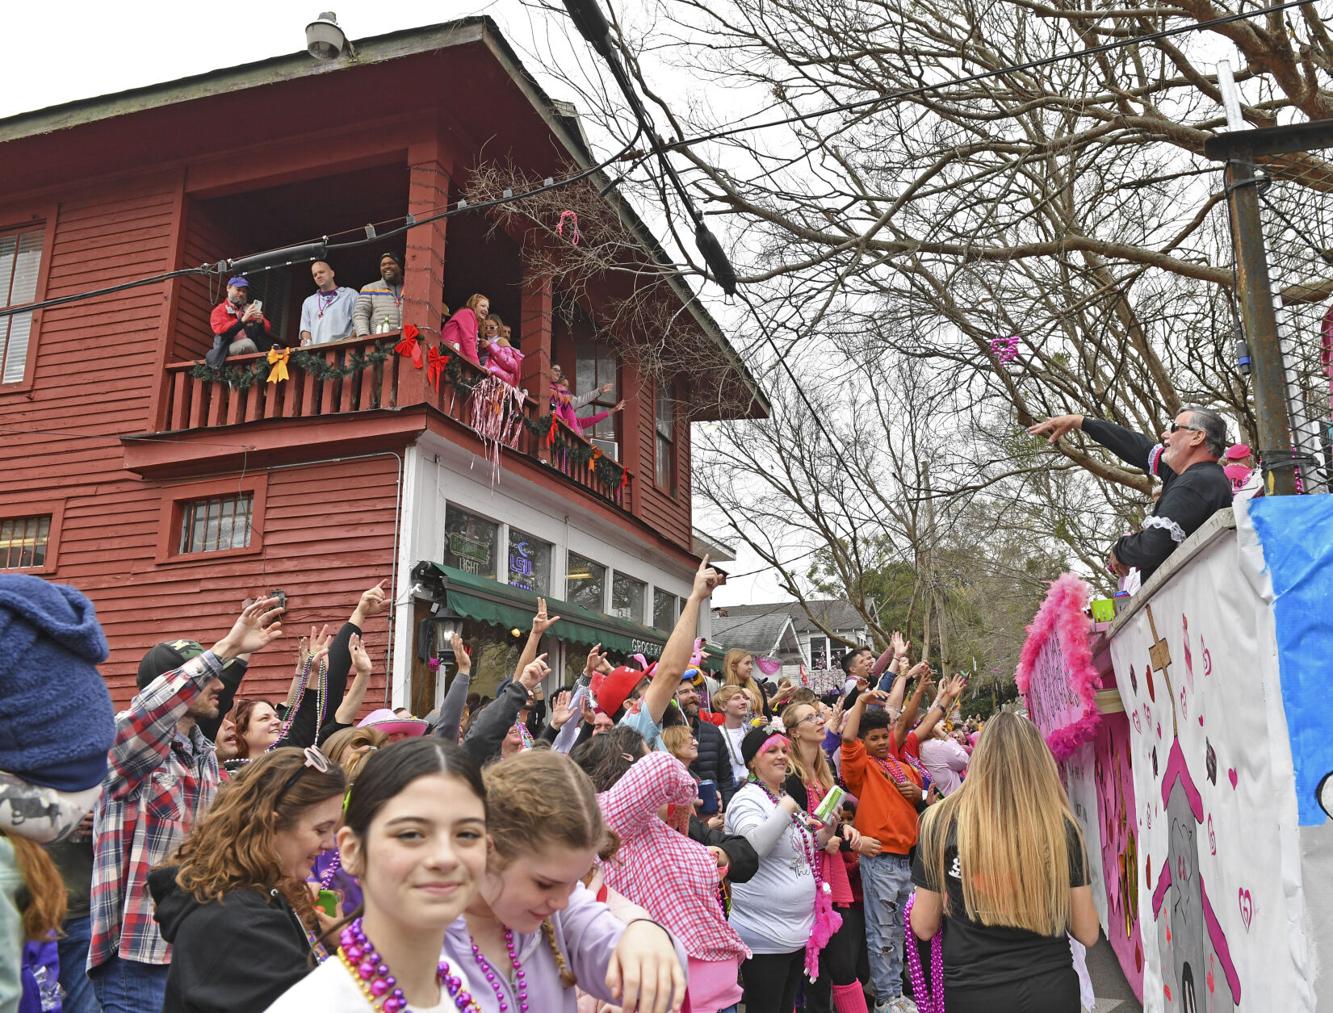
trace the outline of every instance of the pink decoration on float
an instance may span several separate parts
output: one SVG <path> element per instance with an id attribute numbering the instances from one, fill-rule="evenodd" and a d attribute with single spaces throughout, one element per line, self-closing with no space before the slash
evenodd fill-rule
<path id="1" fill-rule="evenodd" d="M 766 657 L 755 657 L 755 664 L 765 676 L 772 676 L 778 673 L 782 667 L 782 662 L 778 659 Z"/>
<path id="2" fill-rule="evenodd" d="M 1085 613 L 1090 597 L 1089 586 L 1074 574 L 1066 573 L 1052 583 L 1045 600 L 1030 625 L 1015 677 L 1031 718 L 1043 734 L 1056 759 L 1064 760 L 1095 735 L 1101 719 L 1096 707 L 1096 694 L 1101 688 L 1101 680 L 1093 663 L 1089 643 L 1091 620 Z"/>

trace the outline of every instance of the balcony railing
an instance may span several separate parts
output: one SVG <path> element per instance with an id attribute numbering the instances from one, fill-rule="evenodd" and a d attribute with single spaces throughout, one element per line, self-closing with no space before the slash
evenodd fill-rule
<path id="1" fill-rule="evenodd" d="M 375 410 L 395 410 L 424 402 L 462 425 L 472 429 L 474 390 L 489 374 L 457 355 L 439 378 L 438 390 L 409 359 L 393 352 L 399 337 L 395 332 L 305 348 L 286 361 L 288 380 L 268 383 L 269 367 L 264 353 L 229 356 L 220 376 L 198 359 L 168 364 L 163 430 L 176 432 L 273 420 L 321 418 Z M 512 402 L 507 410 L 521 412 L 507 435 L 506 450 L 542 463 L 575 485 L 624 509 L 630 477 L 619 465 L 610 468 L 590 442 L 557 420 L 552 428 L 548 403 L 527 396 L 520 406 Z"/>

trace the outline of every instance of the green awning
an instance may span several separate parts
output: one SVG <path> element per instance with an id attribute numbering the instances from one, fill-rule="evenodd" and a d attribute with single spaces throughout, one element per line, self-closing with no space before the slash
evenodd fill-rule
<path id="1" fill-rule="evenodd" d="M 442 564 L 431 563 L 445 585 L 447 606 L 465 617 L 509 629 L 529 630 L 539 595 L 528 590 L 507 585 Z M 664 632 L 590 610 L 575 604 L 547 597 L 548 613 L 562 617 L 550 631 L 558 640 L 591 646 L 598 643 L 611 652 L 626 656 L 642 654 L 649 659 L 659 657 L 667 636 Z"/>

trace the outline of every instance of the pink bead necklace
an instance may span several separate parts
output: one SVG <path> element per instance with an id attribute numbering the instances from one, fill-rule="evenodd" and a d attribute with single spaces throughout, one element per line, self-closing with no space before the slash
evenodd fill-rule
<path id="1" fill-rule="evenodd" d="M 342 929 L 338 957 L 360 988 L 372 1007 L 377 1007 L 385 1013 L 410 1013 L 405 996 L 388 966 L 363 931 L 361 917 Z M 465 988 L 461 978 L 452 974 L 448 961 L 440 960 L 437 970 L 438 980 L 460 1013 L 481 1013 L 478 1003 Z"/>

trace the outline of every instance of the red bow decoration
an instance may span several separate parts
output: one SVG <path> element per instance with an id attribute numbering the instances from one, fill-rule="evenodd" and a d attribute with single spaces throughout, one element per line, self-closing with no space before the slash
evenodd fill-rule
<path id="1" fill-rule="evenodd" d="M 400 355 L 411 358 L 416 369 L 423 369 L 423 357 L 422 348 L 418 340 L 420 330 L 414 325 L 409 323 L 403 325 L 401 338 L 394 350 Z"/>
<path id="2" fill-rule="evenodd" d="M 547 446 L 551 446 L 555 441 L 557 426 L 557 422 L 556 417 L 553 412 L 550 427 L 545 438 L 545 442 Z"/>
<path id="3" fill-rule="evenodd" d="M 438 393 L 440 379 L 451 356 L 441 353 L 437 347 L 431 347 L 428 354 L 427 375 L 427 381 Z"/>
<path id="4" fill-rule="evenodd" d="M 629 474 L 628 470 L 622 468 L 620 480 L 618 488 L 620 490 L 624 490 L 627 486 L 629 482 Z"/>

